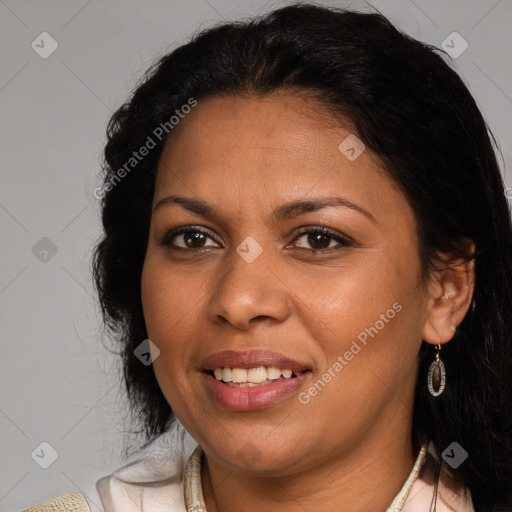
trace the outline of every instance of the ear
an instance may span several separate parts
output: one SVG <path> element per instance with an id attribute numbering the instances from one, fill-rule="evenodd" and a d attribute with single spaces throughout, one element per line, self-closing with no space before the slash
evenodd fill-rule
<path id="1" fill-rule="evenodd" d="M 445 255 L 440 255 L 445 264 L 442 269 L 432 272 L 428 284 L 428 303 L 427 318 L 422 331 L 423 340 L 428 343 L 436 345 L 445 343 L 451 340 L 455 333 L 456 329 L 460 324 L 468 311 L 473 296 L 475 276 L 473 258 L 468 261 L 462 258 L 454 260 Z M 474 254 L 475 245 L 472 240 L 464 239 L 463 243 L 469 256 Z"/>

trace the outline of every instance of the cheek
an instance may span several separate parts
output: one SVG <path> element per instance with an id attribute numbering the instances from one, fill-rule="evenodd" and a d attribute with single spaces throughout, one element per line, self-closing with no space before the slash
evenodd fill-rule
<path id="1" fill-rule="evenodd" d="M 153 366 L 157 380 L 164 395 L 176 415 L 181 418 L 188 418 L 188 410 L 186 404 L 190 399 L 192 392 L 188 385 L 187 372 L 190 345 L 186 342 L 195 327 L 193 309 L 198 307 L 198 296 L 193 292 L 194 288 L 189 277 L 169 271 L 168 265 L 149 253 L 144 264 L 141 280 L 141 296 L 145 323 L 149 339 L 157 346 L 160 352 L 153 362 Z"/>
<path id="2" fill-rule="evenodd" d="M 149 335 L 153 335 L 156 340 L 164 341 L 172 338 L 174 329 L 177 333 L 182 332 L 187 323 L 188 317 L 198 305 L 198 300 L 205 291 L 200 289 L 200 283 L 195 283 L 193 278 L 185 272 L 176 272 L 170 271 L 168 262 L 162 261 L 159 256 L 148 254 L 144 264 L 141 280 L 141 295 L 144 317 Z"/>
<path id="3" fill-rule="evenodd" d="M 144 318 L 149 339 L 157 346 L 160 352 L 154 363 L 155 372 L 160 381 L 161 372 L 166 372 L 166 379 L 177 380 L 179 373 L 185 370 L 184 362 L 187 358 L 187 346 L 185 342 L 194 328 L 194 309 L 199 307 L 198 300 L 201 297 L 197 295 L 189 277 L 169 271 L 168 265 L 160 263 L 157 258 L 150 255 L 146 257 L 141 279 L 141 295 Z"/>
<path id="4" fill-rule="evenodd" d="M 406 258 L 407 251 L 403 250 L 401 259 L 391 251 L 387 254 L 381 253 L 381 257 L 336 273 L 335 279 L 326 280 L 322 289 L 314 289 L 310 296 L 322 298 L 310 303 L 311 307 L 309 330 L 313 331 L 322 350 L 325 363 L 315 378 L 325 378 L 333 383 L 326 386 L 325 403 L 338 403 L 340 411 L 349 409 L 363 413 L 365 409 L 377 407 L 385 395 L 396 395 L 406 383 L 409 391 L 417 365 L 417 355 L 421 342 L 421 334 L 425 304 L 424 294 L 419 284 L 420 267 L 414 252 L 411 248 L 411 256 Z"/>
<path id="5" fill-rule="evenodd" d="M 377 324 L 378 332 L 393 331 L 394 338 L 400 332 L 405 316 L 412 312 L 412 307 L 419 297 L 417 286 L 418 267 L 415 261 L 406 262 L 382 251 L 377 258 L 372 254 L 367 254 L 354 258 L 354 263 L 338 268 L 319 279 L 317 275 L 303 279 L 297 289 L 302 288 L 303 302 L 311 312 L 311 328 L 316 319 L 317 326 L 324 331 L 322 337 L 326 349 L 343 350 L 340 340 L 354 340 L 360 334 L 373 327 Z M 402 312 L 398 314 L 396 309 L 407 310 L 406 315 Z"/>

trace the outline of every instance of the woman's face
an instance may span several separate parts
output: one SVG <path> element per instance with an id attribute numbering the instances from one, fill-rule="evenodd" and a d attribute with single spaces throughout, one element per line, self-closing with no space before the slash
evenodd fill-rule
<path id="1" fill-rule="evenodd" d="M 419 349 L 427 313 L 427 293 L 421 283 L 415 221 L 406 199 L 380 167 L 374 155 L 354 142 L 351 128 L 335 124 L 313 101 L 281 92 L 264 97 L 214 97 L 201 102 L 175 127 L 161 157 L 156 183 L 149 239 L 142 277 L 142 301 L 149 338 L 161 351 L 153 363 L 157 379 L 171 407 L 185 428 L 217 463 L 228 467 L 283 475 L 351 453 L 361 443 L 381 443 L 392 437 L 410 438 L 412 409 Z M 169 196 L 182 196 L 197 206 L 203 201 L 207 208 L 188 207 Z M 304 207 L 284 208 L 294 202 L 306 202 Z M 180 227 L 186 233 L 168 234 Z M 247 377 L 253 384 L 239 384 Z M 332 233 L 317 232 L 324 227 Z"/>

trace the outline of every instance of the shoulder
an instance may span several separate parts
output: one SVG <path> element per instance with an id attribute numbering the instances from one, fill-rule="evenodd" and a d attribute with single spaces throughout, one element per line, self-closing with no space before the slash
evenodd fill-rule
<path id="1" fill-rule="evenodd" d="M 105 512 L 139 512 L 143 509 L 153 512 L 185 512 L 185 507 L 183 485 L 186 460 L 193 449 L 198 444 L 189 437 L 184 440 L 179 432 L 171 431 L 161 436 L 147 449 L 141 450 L 129 462 L 112 473 L 103 477 L 96 481 L 96 488 Z"/>
<path id="2" fill-rule="evenodd" d="M 33 506 L 22 512 L 90 512 L 99 510 L 103 512 L 139 512 L 144 509 L 153 512 L 185 512 L 183 484 L 186 460 L 197 444 L 192 438 L 177 426 L 156 439 L 150 446 L 129 457 L 125 464 L 111 473 L 96 480 L 95 485 L 103 509 L 98 508 L 98 503 L 88 502 L 84 493 L 74 492 L 55 497 Z"/>
<path id="3" fill-rule="evenodd" d="M 24 512 L 52 512 L 56 511 L 71 512 L 92 512 L 85 497 L 82 493 L 77 492 L 73 492 L 49 499 L 23 511 Z"/>

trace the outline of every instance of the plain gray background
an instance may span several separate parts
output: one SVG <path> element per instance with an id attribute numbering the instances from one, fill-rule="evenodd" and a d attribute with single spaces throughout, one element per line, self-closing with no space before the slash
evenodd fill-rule
<path id="1" fill-rule="evenodd" d="M 123 408 L 119 382 L 119 361 L 105 349 L 100 333 L 100 317 L 93 290 L 90 269 L 91 248 L 100 235 L 98 203 L 94 196 L 106 124 L 113 111 L 125 100 L 139 77 L 156 57 L 186 41 L 195 31 L 221 21 L 257 14 L 289 2 L 254 0 L 149 0 L 0 0 L 0 109 L 1 180 L 0 197 L 0 222 L 2 242 L 0 277 L 0 308 L 2 335 L 0 367 L 0 511 L 18 511 L 52 496 L 79 490 L 87 495 L 94 511 L 101 510 L 94 481 L 122 464 Z M 502 148 L 508 183 L 512 184 L 511 120 L 512 114 L 512 0 L 375 0 L 368 2 L 318 2 L 328 5 L 369 10 L 371 4 L 409 35 L 438 46 L 455 30 L 468 42 L 468 48 L 452 62 L 470 88 Z M 42 469 L 32 454 L 52 453 L 42 441 L 50 444 L 59 456 L 47 469 Z M 47 31 L 59 45 L 55 52 L 44 59 L 31 47 L 32 42 L 50 50 L 50 40 L 40 34 Z M 461 50 L 460 39 L 451 45 Z"/>

